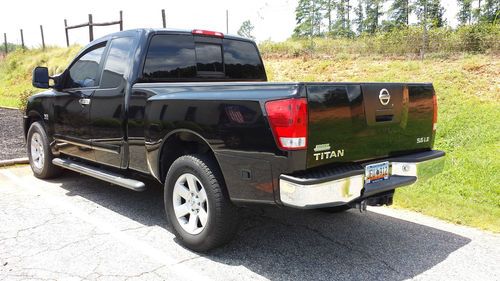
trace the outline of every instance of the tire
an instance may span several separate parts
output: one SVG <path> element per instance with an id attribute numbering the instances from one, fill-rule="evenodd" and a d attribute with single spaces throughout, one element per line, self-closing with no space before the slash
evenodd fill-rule
<path id="1" fill-rule="evenodd" d="M 49 141 L 45 130 L 43 126 L 40 122 L 33 122 L 28 130 L 27 141 L 27 152 L 31 168 L 35 177 L 42 179 L 47 179 L 56 177 L 61 174 L 61 168 L 58 167 L 52 164 L 52 159 L 54 158 L 51 151 Z"/>
<path id="2" fill-rule="evenodd" d="M 351 209 L 351 207 L 347 205 L 343 205 L 339 206 L 323 208 L 317 209 L 323 212 L 330 213 L 339 213 L 344 212 L 350 209 Z"/>
<path id="3" fill-rule="evenodd" d="M 168 171 L 165 182 L 164 195 L 165 210 L 169 222 L 172 227 L 177 238 L 183 246 L 198 252 L 205 252 L 223 245 L 230 241 L 235 235 L 238 228 L 238 209 L 230 202 L 229 197 L 225 188 L 224 181 L 217 165 L 213 158 L 205 155 L 185 155 L 175 160 Z"/>

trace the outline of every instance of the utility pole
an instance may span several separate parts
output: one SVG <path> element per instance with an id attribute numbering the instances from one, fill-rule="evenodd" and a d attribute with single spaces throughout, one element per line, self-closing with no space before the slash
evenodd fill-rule
<path id="1" fill-rule="evenodd" d="M 69 47 L 69 36 L 67 26 L 67 21 L 68 20 L 64 19 L 65 31 L 66 39 L 67 47 Z"/>
<path id="2" fill-rule="evenodd" d="M 162 18 L 163 28 L 166 28 L 166 18 L 165 11 L 164 9 L 160 10 L 162 11 Z"/>
<path id="3" fill-rule="evenodd" d="M 43 26 L 41 25 L 40 24 L 40 28 L 42 43 L 42 47 L 44 51 L 45 49 L 44 34 L 43 30 Z"/>
<path id="4" fill-rule="evenodd" d="M 119 19 L 120 17 L 119 23 L 120 31 L 123 31 L 123 13 L 121 9 L 119 12 Z"/>
<path id="5" fill-rule="evenodd" d="M 23 33 L 23 29 L 20 29 L 21 41 L 22 49 L 24 49 L 25 48 L 24 39 Z"/>
<path id="6" fill-rule="evenodd" d="M 6 33 L 4 33 L 4 39 L 5 53 L 6 55 L 8 52 L 7 36 Z"/>
<path id="7" fill-rule="evenodd" d="M 228 28 L 229 24 L 229 19 L 228 10 L 226 10 L 226 34 L 230 33 L 229 32 L 229 26 Z"/>
<path id="8" fill-rule="evenodd" d="M 93 41 L 94 40 L 93 37 L 94 39 L 93 32 L 93 25 L 92 14 L 90 14 L 88 15 L 89 21 L 89 37 L 90 41 L 89 42 Z"/>

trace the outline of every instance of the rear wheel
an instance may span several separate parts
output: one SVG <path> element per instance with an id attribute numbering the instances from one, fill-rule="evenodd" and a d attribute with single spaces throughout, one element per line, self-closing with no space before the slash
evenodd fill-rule
<path id="1" fill-rule="evenodd" d="M 217 165 L 212 158 L 204 155 L 185 155 L 174 161 L 168 172 L 165 183 L 164 198 L 167 217 L 174 230 L 176 236 L 185 247 L 197 251 L 207 251 L 222 245 L 230 241 L 236 233 L 238 225 L 238 210 L 230 201 L 224 186 L 224 182 Z"/>
<path id="2" fill-rule="evenodd" d="M 45 179 L 52 178 L 60 175 L 61 169 L 58 167 L 52 164 L 52 159 L 54 158 L 50 149 L 49 141 L 47 135 L 43 126 L 40 122 L 34 122 L 30 126 L 27 137 L 27 149 L 29 161 L 32 170 L 34 175 L 38 178 Z"/>

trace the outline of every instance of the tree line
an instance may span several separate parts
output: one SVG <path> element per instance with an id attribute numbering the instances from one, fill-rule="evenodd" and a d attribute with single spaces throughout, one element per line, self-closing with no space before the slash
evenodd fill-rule
<path id="1" fill-rule="evenodd" d="M 299 0 L 295 13 L 296 19 L 296 26 L 293 33 L 294 37 L 322 36 L 337 37 L 351 37 L 363 34 L 373 34 L 383 31 L 389 31 L 410 26 L 410 18 L 413 14 L 418 19 L 415 24 L 424 26 L 428 28 L 437 28 L 447 26 L 447 21 L 444 15 L 445 10 L 440 0 L 357 0 Z M 457 0 L 459 10 L 456 16 L 460 25 L 466 25 L 480 23 L 489 23 L 498 24 L 500 20 L 500 0 Z"/>

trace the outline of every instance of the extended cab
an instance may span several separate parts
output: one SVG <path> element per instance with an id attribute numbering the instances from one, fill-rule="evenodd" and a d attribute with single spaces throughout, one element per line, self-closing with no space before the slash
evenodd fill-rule
<path id="1" fill-rule="evenodd" d="M 238 225 L 238 206 L 252 204 L 266 204 L 296 208 L 319 208 L 332 213 L 354 207 L 363 209 L 368 205 L 391 205 L 395 188 L 411 184 L 440 172 L 443 166 L 444 152 L 433 150 L 437 117 L 436 95 L 431 83 L 268 83 L 262 60 L 254 42 L 246 39 L 203 30 L 186 31 L 141 29 L 116 33 L 94 41 L 81 51 L 62 74 L 50 78 L 46 67 L 37 67 L 33 73 L 33 86 L 50 89 L 29 98 L 24 118 L 28 154 L 34 175 L 40 178 L 48 178 L 60 175 L 62 169 L 68 169 L 137 191 L 145 191 L 144 175 L 163 183 L 166 215 L 175 233 L 185 246 L 198 251 L 205 251 L 224 244 L 233 237 Z"/>

